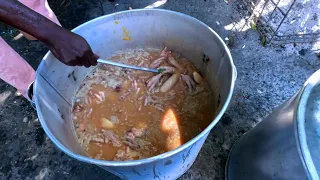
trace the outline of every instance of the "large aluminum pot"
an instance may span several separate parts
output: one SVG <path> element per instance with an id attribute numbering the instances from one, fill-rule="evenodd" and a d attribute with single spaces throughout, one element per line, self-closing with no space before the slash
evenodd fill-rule
<path id="1" fill-rule="evenodd" d="M 210 131 L 219 120 L 226 110 L 231 98 L 233 92 L 236 75 L 236 71 L 229 51 L 223 41 L 213 30 L 203 23 L 196 19 L 180 13 L 164 10 L 160 10 L 152 9 L 148 10 L 144 9 L 121 12 L 100 17 L 90 21 L 74 29 L 73 32 L 79 34 L 85 38 L 91 46 L 94 52 L 105 58 L 113 55 L 116 51 L 128 48 L 145 47 L 163 48 L 165 46 L 178 53 L 190 59 L 201 71 L 208 80 L 212 89 L 216 92 L 216 106 L 211 108 L 218 110 L 211 124 L 200 134 L 182 146 L 169 152 L 153 157 L 141 160 L 121 162 L 99 160 L 90 158 L 86 154 L 77 142 L 71 118 L 71 113 L 73 98 L 81 82 L 85 77 L 94 68 L 74 67 L 68 67 L 57 61 L 51 53 L 46 54 L 38 69 L 34 87 L 34 96 L 37 112 L 42 126 L 47 135 L 55 145 L 64 152 L 77 160 L 100 166 L 110 172 L 124 179 L 176 179 L 191 167 Z"/>
<path id="2" fill-rule="evenodd" d="M 320 70 L 319 70 L 311 76 L 300 91 L 282 105 L 272 112 L 267 118 L 263 120 L 255 127 L 243 136 L 232 149 L 227 163 L 226 172 L 226 179 L 231 180 L 269 180 L 273 179 L 278 180 L 301 180 L 306 179 L 319 180 L 320 174 Z"/>

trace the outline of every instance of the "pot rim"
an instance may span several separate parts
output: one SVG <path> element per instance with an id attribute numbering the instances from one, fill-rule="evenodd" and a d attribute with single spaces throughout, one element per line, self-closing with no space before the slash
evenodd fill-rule
<path id="1" fill-rule="evenodd" d="M 117 167 L 122 166 L 133 166 L 145 164 L 149 163 L 172 156 L 187 148 L 191 146 L 211 131 L 212 128 L 214 127 L 225 112 L 229 104 L 234 90 L 235 82 L 237 76 L 237 72 L 235 67 L 233 61 L 230 51 L 224 42 L 218 34 L 214 30 L 204 23 L 197 19 L 188 15 L 178 12 L 169 10 L 161 9 L 137 9 L 133 10 L 130 10 L 118 12 L 98 17 L 82 24 L 73 29 L 72 32 L 92 22 L 103 18 L 126 13 L 131 12 L 154 11 L 167 13 L 174 14 L 178 15 L 190 20 L 195 21 L 202 25 L 206 28 L 210 30 L 218 39 L 220 43 L 221 43 L 227 54 L 231 68 L 232 75 L 231 80 L 230 90 L 225 103 L 218 114 L 208 126 L 199 134 L 181 146 L 175 149 L 159 155 L 144 159 L 139 160 L 127 161 L 111 161 L 101 160 L 95 159 L 77 154 L 74 153 L 57 140 L 50 131 L 46 123 L 41 119 L 45 119 L 44 118 L 41 113 L 37 112 L 40 122 L 45 132 L 52 142 L 61 150 L 68 155 L 80 161 L 92 164 L 103 166 Z M 36 107 L 39 111 L 41 107 L 38 107 L 39 101 L 37 94 L 38 93 L 34 93 L 34 98 L 36 103 Z M 37 90 L 39 87 L 37 81 L 38 71 L 35 82 L 35 92 L 37 92 Z M 50 55 L 50 51 L 43 57 L 46 58 Z M 43 66 L 44 62 L 42 61 L 39 67 Z"/>
<path id="2" fill-rule="evenodd" d="M 300 94 L 295 115 L 295 133 L 298 150 L 302 163 L 307 174 L 310 180 L 311 179 L 319 179 L 319 176 L 317 171 L 316 164 L 314 163 L 310 148 L 311 148 L 308 143 L 306 128 L 305 124 L 306 126 L 307 121 L 311 121 L 313 120 L 306 117 L 306 113 L 308 113 L 308 106 L 307 106 L 310 100 L 310 96 L 312 92 L 320 83 L 319 76 L 320 78 L 320 70 L 317 70 L 316 72 L 312 74 L 304 84 L 302 89 L 301 89 L 299 94 Z M 318 142 L 319 144 L 319 139 Z"/>

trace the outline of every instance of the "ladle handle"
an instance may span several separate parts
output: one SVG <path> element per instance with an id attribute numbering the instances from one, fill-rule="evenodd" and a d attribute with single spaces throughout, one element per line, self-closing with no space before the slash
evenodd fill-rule
<path id="1" fill-rule="evenodd" d="M 96 60 L 100 63 L 105 64 L 121 67 L 126 68 L 145 71 L 156 73 L 159 73 L 159 70 L 158 69 L 154 69 L 148 68 L 132 65 L 124 64 L 111 61 L 107 60 L 100 59 Z"/>

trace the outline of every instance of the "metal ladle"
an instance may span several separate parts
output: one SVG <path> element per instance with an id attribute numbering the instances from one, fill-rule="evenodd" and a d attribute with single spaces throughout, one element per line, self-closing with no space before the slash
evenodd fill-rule
<path id="1" fill-rule="evenodd" d="M 161 68 L 159 69 L 154 69 L 148 68 L 132 65 L 125 64 L 121 63 L 113 62 L 114 61 L 104 60 L 99 58 L 97 61 L 98 62 L 104 64 L 106 64 L 120 67 L 132 69 L 138 70 L 151 72 L 156 73 L 161 73 L 162 69 Z"/>

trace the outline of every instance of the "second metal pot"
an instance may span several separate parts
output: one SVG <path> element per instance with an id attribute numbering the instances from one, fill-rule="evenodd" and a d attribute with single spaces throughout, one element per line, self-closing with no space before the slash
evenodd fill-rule
<path id="1" fill-rule="evenodd" d="M 319 180 L 320 174 L 320 70 L 319 70 L 311 76 L 300 91 L 290 99 L 271 113 L 267 118 L 263 120 L 255 127 L 244 135 L 236 144 L 232 149 L 226 167 L 226 179 L 231 180 L 297 180 L 310 179 Z"/>

